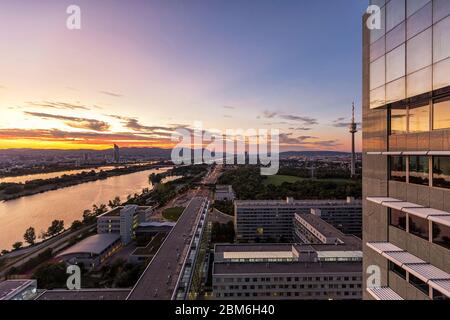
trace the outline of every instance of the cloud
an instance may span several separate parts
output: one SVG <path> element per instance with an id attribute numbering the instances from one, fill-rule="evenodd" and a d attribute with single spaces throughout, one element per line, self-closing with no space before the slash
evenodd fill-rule
<path id="1" fill-rule="evenodd" d="M 123 97 L 123 95 L 121 94 L 109 91 L 99 91 L 99 93 L 110 96 L 118 98 Z"/>
<path id="2" fill-rule="evenodd" d="M 333 121 L 331 125 L 334 127 L 339 128 L 347 128 L 351 125 L 351 121 L 348 121 L 347 118 L 343 117 L 341 117 Z M 357 122 L 357 127 L 359 128 L 361 127 L 361 123 L 359 122 Z"/>
<path id="3" fill-rule="evenodd" d="M 63 110 L 61 109 L 78 110 L 91 110 L 91 107 L 85 105 L 77 104 L 62 102 L 56 102 L 45 101 L 41 102 L 27 102 L 28 106 L 33 107 L 38 107 L 47 108 L 58 109 Z M 96 106 L 92 107 L 98 108 L 100 108 Z"/>
<path id="4" fill-rule="evenodd" d="M 35 117 L 38 117 L 44 119 L 54 119 L 63 121 L 67 126 L 74 128 L 80 129 L 84 129 L 96 131 L 109 131 L 110 126 L 107 122 L 91 119 L 73 117 L 43 113 L 35 112 L 26 112 L 25 110 L 24 114 Z"/>
<path id="5" fill-rule="evenodd" d="M 312 128 L 306 127 L 290 127 L 289 130 L 304 131 L 308 131 L 312 130 Z"/>
<path id="6" fill-rule="evenodd" d="M 281 114 L 277 112 L 272 112 L 267 110 L 263 112 L 263 116 L 268 119 L 278 118 L 283 120 L 292 121 L 298 121 L 308 125 L 316 125 L 318 124 L 318 120 L 314 118 L 304 116 L 300 116 L 288 114 Z"/>

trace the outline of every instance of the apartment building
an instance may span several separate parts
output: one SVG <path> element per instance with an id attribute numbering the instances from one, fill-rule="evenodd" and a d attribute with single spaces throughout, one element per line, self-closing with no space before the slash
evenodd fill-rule
<path id="1" fill-rule="evenodd" d="M 381 29 L 369 29 L 366 23 L 371 17 L 364 15 L 363 22 L 363 236 L 364 298 L 381 300 L 398 299 L 448 299 L 450 295 L 450 40 L 450 0 L 373 0 L 372 4 L 381 7 Z"/>
<path id="2" fill-rule="evenodd" d="M 250 300 L 254 299 L 313 300 L 351 300 L 362 299 L 362 254 L 360 245 L 356 246 L 343 244 L 337 245 L 260 244 L 230 245 L 216 245 L 212 275 L 213 279 L 213 294 L 216 299 L 235 299 Z"/>
<path id="3" fill-rule="evenodd" d="M 254 242 L 293 242 L 293 222 L 295 214 L 315 214 L 322 217 L 322 219 L 330 221 L 334 226 L 343 230 L 350 229 L 354 229 L 354 222 L 348 223 L 350 215 L 357 222 L 358 218 L 361 222 L 361 201 L 357 201 L 352 199 L 344 200 L 295 200 L 290 197 L 283 201 L 279 200 L 251 200 L 243 201 L 237 200 L 234 202 L 235 208 L 235 213 L 234 217 L 236 236 L 237 241 L 249 243 Z"/>

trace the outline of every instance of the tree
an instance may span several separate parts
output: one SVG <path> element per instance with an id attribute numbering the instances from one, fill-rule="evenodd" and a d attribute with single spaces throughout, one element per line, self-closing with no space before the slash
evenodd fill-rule
<path id="1" fill-rule="evenodd" d="M 20 249 L 23 245 L 23 243 L 21 242 L 17 242 L 12 245 L 12 246 L 14 250 L 16 250 Z"/>
<path id="2" fill-rule="evenodd" d="M 40 288 L 47 289 L 61 288 L 64 285 L 67 278 L 65 262 L 61 262 L 63 263 L 53 264 L 47 263 L 37 268 L 32 277 L 37 280 L 39 284 Z"/>
<path id="3" fill-rule="evenodd" d="M 54 220 L 50 226 L 47 231 L 47 236 L 50 237 L 58 234 L 64 230 L 64 221 L 62 220 Z"/>
<path id="4" fill-rule="evenodd" d="M 104 204 L 99 205 L 101 206 L 93 205 L 93 207 L 92 211 L 95 216 L 101 215 L 102 214 L 106 212 L 107 210 L 107 206 Z"/>
<path id="5" fill-rule="evenodd" d="M 120 197 L 116 196 L 113 200 L 110 200 L 108 206 L 112 209 L 121 205 L 121 202 Z"/>
<path id="6" fill-rule="evenodd" d="M 36 236 L 35 229 L 32 227 L 31 227 L 27 229 L 23 237 L 25 241 L 26 242 L 31 245 L 35 244 Z"/>
<path id="7" fill-rule="evenodd" d="M 78 220 L 74 220 L 76 221 L 73 221 L 71 226 L 71 230 L 79 230 L 83 225 L 84 224 L 80 221 Z"/>

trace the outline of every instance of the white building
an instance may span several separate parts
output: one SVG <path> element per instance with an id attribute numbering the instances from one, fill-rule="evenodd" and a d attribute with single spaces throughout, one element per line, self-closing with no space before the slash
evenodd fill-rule
<path id="1" fill-rule="evenodd" d="M 215 199 L 217 201 L 234 201 L 235 199 L 235 195 L 231 185 L 218 185 L 216 186 Z"/>

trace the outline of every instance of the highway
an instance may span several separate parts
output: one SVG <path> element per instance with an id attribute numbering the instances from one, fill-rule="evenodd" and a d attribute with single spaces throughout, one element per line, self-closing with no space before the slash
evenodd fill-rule
<path id="1" fill-rule="evenodd" d="M 175 226 L 171 231 L 157 253 L 149 264 L 144 272 L 130 293 L 127 299 L 132 300 L 170 300 L 176 285 L 185 257 L 189 250 L 190 242 L 194 234 L 197 219 L 200 214 L 200 210 L 206 199 L 203 197 L 194 197 L 186 208 Z"/>

